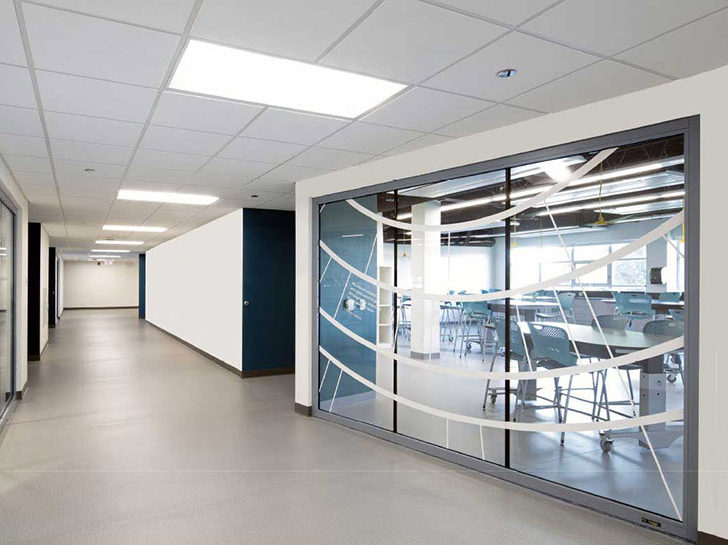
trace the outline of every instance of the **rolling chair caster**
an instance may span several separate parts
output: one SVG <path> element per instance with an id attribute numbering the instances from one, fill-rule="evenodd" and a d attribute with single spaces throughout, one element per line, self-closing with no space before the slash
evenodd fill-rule
<path id="1" fill-rule="evenodd" d="M 600 447 L 604 453 L 609 453 L 612 449 L 614 440 L 606 435 L 602 433 L 600 436 Z"/>
<path id="2" fill-rule="evenodd" d="M 677 377 L 673 374 L 668 374 L 667 377 L 667 381 L 671 383 L 675 383 L 677 379 Z"/>

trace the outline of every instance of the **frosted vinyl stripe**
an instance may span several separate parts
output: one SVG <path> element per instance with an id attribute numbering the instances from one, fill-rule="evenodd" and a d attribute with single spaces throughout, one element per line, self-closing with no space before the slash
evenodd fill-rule
<path id="1" fill-rule="evenodd" d="M 381 395 L 411 408 L 445 419 L 490 428 L 532 432 L 554 432 L 558 433 L 567 432 L 596 431 L 618 430 L 679 420 L 683 420 L 683 409 L 678 409 L 649 415 L 617 420 L 576 423 L 532 423 L 500 421 L 467 416 L 431 407 L 408 399 L 384 389 L 359 375 L 343 364 L 323 348 L 319 347 L 321 354 L 353 379 Z"/>
<path id="2" fill-rule="evenodd" d="M 340 331 L 350 338 L 381 355 L 406 365 L 427 371 L 456 376 L 486 380 L 535 380 L 574 375 L 605 370 L 639 362 L 654 357 L 679 350 L 684 347 L 684 337 L 680 336 L 651 347 L 612 358 L 599 360 L 588 364 L 546 370 L 509 372 L 503 371 L 482 371 L 448 367 L 436 364 L 432 364 L 395 353 L 375 344 L 360 336 L 344 326 L 324 310 L 320 308 L 320 314 L 330 323 Z"/>
<path id="3" fill-rule="evenodd" d="M 633 242 L 579 268 L 537 283 L 524 286 L 517 288 L 482 294 L 439 294 L 427 293 L 414 289 L 397 287 L 380 281 L 358 270 L 339 256 L 320 239 L 319 246 L 335 261 L 344 268 L 356 276 L 382 289 L 415 298 L 438 301 L 457 302 L 489 301 L 515 297 L 522 294 L 557 286 L 563 282 L 584 276 L 632 253 L 636 250 L 659 238 L 676 227 L 683 223 L 684 211 L 682 211 Z"/>
<path id="4" fill-rule="evenodd" d="M 589 172 L 613 153 L 618 148 L 612 148 L 601 151 L 590 160 L 575 171 L 565 180 L 549 187 L 549 188 L 515 206 L 492 215 L 463 222 L 443 225 L 429 225 L 408 223 L 384 217 L 374 212 L 369 210 L 352 199 L 347 199 L 347 203 L 361 213 L 379 223 L 410 231 L 422 231 L 453 232 L 481 228 L 518 214 L 560 191 Z"/>

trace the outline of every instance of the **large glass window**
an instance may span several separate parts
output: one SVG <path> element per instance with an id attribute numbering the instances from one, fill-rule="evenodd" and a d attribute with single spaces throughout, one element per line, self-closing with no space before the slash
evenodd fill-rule
<path id="1" fill-rule="evenodd" d="M 505 169 L 473 173 L 321 205 L 319 211 L 319 410 L 368 424 L 436 446 L 671 519 L 683 520 L 684 433 L 682 415 L 686 376 L 684 329 L 685 244 L 681 218 L 686 198 L 682 134 L 608 149 L 599 149 Z"/>
<path id="2" fill-rule="evenodd" d="M 14 353 L 13 346 L 14 339 L 13 335 L 14 313 L 13 301 L 14 279 L 13 255 L 14 235 L 14 216 L 8 208 L 0 203 L 0 388 L 3 398 L 0 404 L 0 416 L 12 399 L 15 391 L 13 357 Z"/>

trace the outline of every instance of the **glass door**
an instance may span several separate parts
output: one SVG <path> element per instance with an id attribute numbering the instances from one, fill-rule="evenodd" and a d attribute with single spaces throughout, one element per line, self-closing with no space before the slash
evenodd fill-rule
<path id="1" fill-rule="evenodd" d="M 0 403 L 0 416 L 4 413 L 13 398 L 15 390 L 15 378 L 13 361 L 14 349 L 14 307 L 13 303 L 14 285 L 14 214 L 5 206 L 0 203 L 0 389 L 2 396 Z"/>

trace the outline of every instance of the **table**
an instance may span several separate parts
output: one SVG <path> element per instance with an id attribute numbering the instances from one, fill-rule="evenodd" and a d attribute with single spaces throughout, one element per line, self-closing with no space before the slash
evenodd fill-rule
<path id="1" fill-rule="evenodd" d="M 604 337 L 595 326 L 576 324 L 568 324 L 568 330 L 564 322 L 539 322 L 539 324 L 554 326 L 571 332 L 570 336 L 583 356 L 605 359 L 609 358 L 609 353 L 604 343 L 604 338 L 613 352 L 625 353 L 648 348 L 672 339 L 670 337 L 646 334 L 641 332 L 607 329 L 603 329 Z M 640 381 L 639 415 L 644 416 L 666 411 L 666 377 L 663 364 L 663 354 L 636 363 L 641 366 Z M 654 448 L 665 448 L 683 433 L 681 424 L 661 423 L 645 426 Z M 626 429 L 604 433 L 608 442 L 613 437 L 628 437 L 638 439 L 641 446 L 648 448 L 643 439 L 643 433 L 638 429 Z M 530 330 L 527 322 L 522 321 L 517 324 L 530 342 Z"/>
<path id="2" fill-rule="evenodd" d="M 669 310 L 684 310 L 684 301 L 666 301 L 654 300 L 651 304 L 652 309 L 656 311 L 657 314 L 665 314 L 669 313 Z M 610 303 L 614 304 L 616 302 L 614 298 L 608 298 L 600 300 L 605 303 Z"/>
<path id="3" fill-rule="evenodd" d="M 510 306 L 511 318 L 517 318 L 516 308 L 518 308 L 518 313 L 521 319 L 528 321 L 535 321 L 536 314 L 543 310 L 549 310 L 556 314 L 559 312 L 559 304 L 553 300 L 549 301 L 538 301 L 518 299 L 510 299 Z M 496 300 L 488 303 L 488 306 L 493 312 L 506 313 L 506 304 L 505 300 Z"/>

